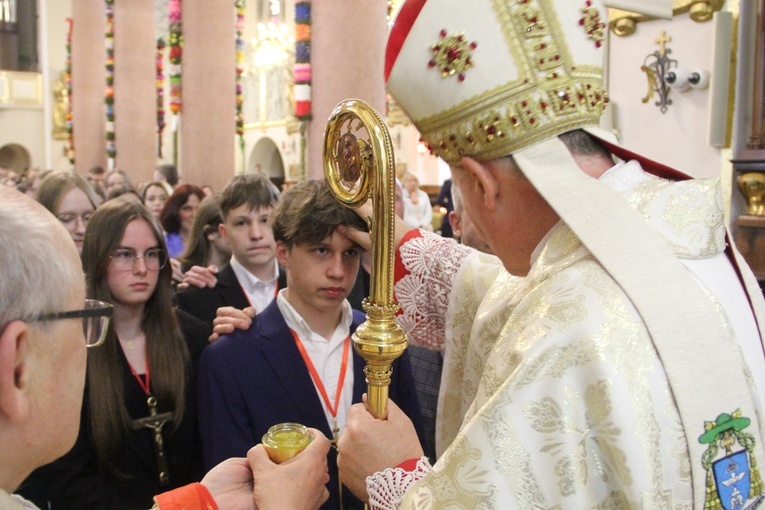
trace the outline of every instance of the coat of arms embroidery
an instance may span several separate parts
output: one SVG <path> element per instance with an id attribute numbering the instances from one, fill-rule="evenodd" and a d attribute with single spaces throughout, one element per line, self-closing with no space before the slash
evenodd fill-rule
<path id="1" fill-rule="evenodd" d="M 732 414 L 722 413 L 713 421 L 705 422 L 705 433 L 699 437 L 699 443 L 710 445 L 702 456 L 702 465 L 706 471 L 706 497 L 704 510 L 738 510 L 756 508 L 764 498 L 762 482 L 754 454 L 755 440 L 753 435 L 743 431 L 752 423 L 750 419 L 742 416 L 741 410 L 737 409 Z M 741 448 L 735 451 L 737 444 Z M 724 454 L 721 458 L 719 454 Z"/>

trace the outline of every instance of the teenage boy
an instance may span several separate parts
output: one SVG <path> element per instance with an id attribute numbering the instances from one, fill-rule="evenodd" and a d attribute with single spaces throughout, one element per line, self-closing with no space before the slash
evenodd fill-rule
<path id="1" fill-rule="evenodd" d="M 258 315 L 249 329 L 224 336 L 204 350 L 199 368 L 200 428 L 206 465 L 212 466 L 221 459 L 242 454 L 253 444 L 258 443 L 269 427 L 282 422 L 297 422 L 320 430 L 334 441 L 342 432 L 350 405 L 360 402 L 366 388 L 363 359 L 354 351 L 350 336 L 364 319 L 363 313 L 352 310 L 346 298 L 354 284 L 359 267 L 361 248 L 336 231 L 341 224 L 365 230 L 365 223 L 352 211 L 339 204 L 324 181 L 306 181 L 284 193 L 271 218 L 278 262 L 287 270 L 287 287 L 279 292 L 277 299 Z M 407 355 L 394 362 L 390 396 L 419 427 L 420 414 Z M 348 490 L 339 491 L 335 449 L 328 456 L 330 498 L 323 508 L 346 510 L 363 506 Z"/>
<path id="2" fill-rule="evenodd" d="M 275 242 L 269 219 L 280 196 L 279 191 L 267 177 L 261 174 L 249 174 L 232 177 L 220 194 L 221 223 L 218 228 L 222 236 L 230 245 L 232 253 L 231 262 L 217 273 L 217 282 L 214 287 L 191 287 L 178 293 L 177 300 L 179 307 L 202 320 L 212 324 L 219 307 L 230 306 L 240 309 L 252 306 L 258 314 L 263 311 L 286 284 L 286 277 L 278 266 L 275 255 Z"/>

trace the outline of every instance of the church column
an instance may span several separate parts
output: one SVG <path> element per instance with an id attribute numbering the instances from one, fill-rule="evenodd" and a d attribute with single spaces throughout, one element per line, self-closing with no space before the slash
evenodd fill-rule
<path id="1" fill-rule="evenodd" d="M 312 107 L 313 117 L 308 133 L 306 177 L 323 177 L 322 157 L 323 135 L 327 120 L 332 110 L 340 101 L 351 97 L 362 99 L 378 110 L 381 116 L 385 116 L 384 60 L 386 33 L 387 2 L 383 0 L 360 2 L 356 0 L 331 0 L 311 3 L 311 21 Z"/>
<path id="2" fill-rule="evenodd" d="M 91 167 L 99 165 L 105 168 L 107 158 L 106 154 L 104 122 L 105 58 L 104 36 L 105 32 L 105 13 L 103 0 L 72 0 L 72 17 L 74 21 L 72 39 L 72 101 L 74 125 L 75 170 L 83 174 Z"/>
<path id="3" fill-rule="evenodd" d="M 155 55 L 154 20 L 154 0 L 115 0 L 114 5 L 115 30 L 114 107 L 115 119 L 116 155 L 115 166 L 126 171 L 135 180 L 146 182 L 151 179 L 156 162 Z"/>
<path id="4" fill-rule="evenodd" d="M 115 28 L 114 99 L 116 150 L 115 166 L 126 171 L 135 180 L 146 181 L 151 179 L 156 161 L 155 131 L 156 127 L 154 58 L 155 54 L 154 33 L 154 15 L 153 0 L 115 0 L 114 5 Z"/>
<path id="5" fill-rule="evenodd" d="M 114 69 L 114 88 L 116 153 L 115 167 L 124 169 L 136 180 L 148 180 L 151 176 L 156 162 L 154 135 L 155 124 L 154 95 L 154 25 L 152 0 L 119 0 L 114 3 L 115 58 Z M 103 0 L 72 0 L 72 16 L 74 21 L 72 43 L 72 82 L 75 156 L 76 170 L 82 174 L 97 164 L 106 168 L 105 115 L 104 101 L 105 83 L 105 6 Z"/>
<path id="6" fill-rule="evenodd" d="M 235 86 L 236 66 L 235 43 L 235 15 L 234 2 L 230 0 L 187 1 L 183 2 L 183 31 L 184 35 L 182 91 L 183 103 L 180 128 L 182 141 L 180 164 L 183 181 L 199 185 L 208 184 L 219 191 L 235 171 Z"/>

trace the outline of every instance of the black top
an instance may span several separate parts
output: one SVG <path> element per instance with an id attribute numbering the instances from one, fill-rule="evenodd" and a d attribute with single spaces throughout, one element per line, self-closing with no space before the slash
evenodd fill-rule
<path id="1" fill-rule="evenodd" d="M 165 484 L 160 484 L 152 431 L 148 429 L 129 431 L 123 442 L 115 463 L 121 475 L 116 475 L 99 464 L 91 439 L 87 386 L 85 391 L 80 432 L 72 450 L 59 459 L 34 471 L 17 492 L 43 509 L 82 509 L 97 510 L 128 509 L 145 510 L 152 506 L 152 498 L 157 494 L 201 480 L 204 473 L 197 422 L 196 373 L 200 354 L 207 344 L 210 331 L 209 326 L 179 309 L 178 317 L 189 350 L 191 363 L 190 380 L 186 387 L 186 410 L 182 421 L 175 432 L 173 424 L 167 424 L 163 429 L 164 446 L 169 466 L 170 480 Z M 132 374 L 124 354 L 119 350 L 125 391 L 126 407 L 133 420 L 149 415 L 145 394 Z M 170 411 L 160 403 L 157 408 L 159 413 Z"/>

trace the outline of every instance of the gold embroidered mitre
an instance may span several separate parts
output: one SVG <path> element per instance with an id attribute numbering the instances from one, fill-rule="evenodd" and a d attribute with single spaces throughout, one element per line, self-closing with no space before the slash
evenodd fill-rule
<path id="1" fill-rule="evenodd" d="M 406 0 L 401 6 L 391 27 L 386 50 L 385 74 L 388 90 L 416 125 L 429 149 L 450 164 L 458 163 L 463 154 L 485 160 L 508 155 L 544 139 L 581 127 L 595 127 L 608 100 L 602 84 L 603 45 L 607 18 L 599 0 Z"/>

